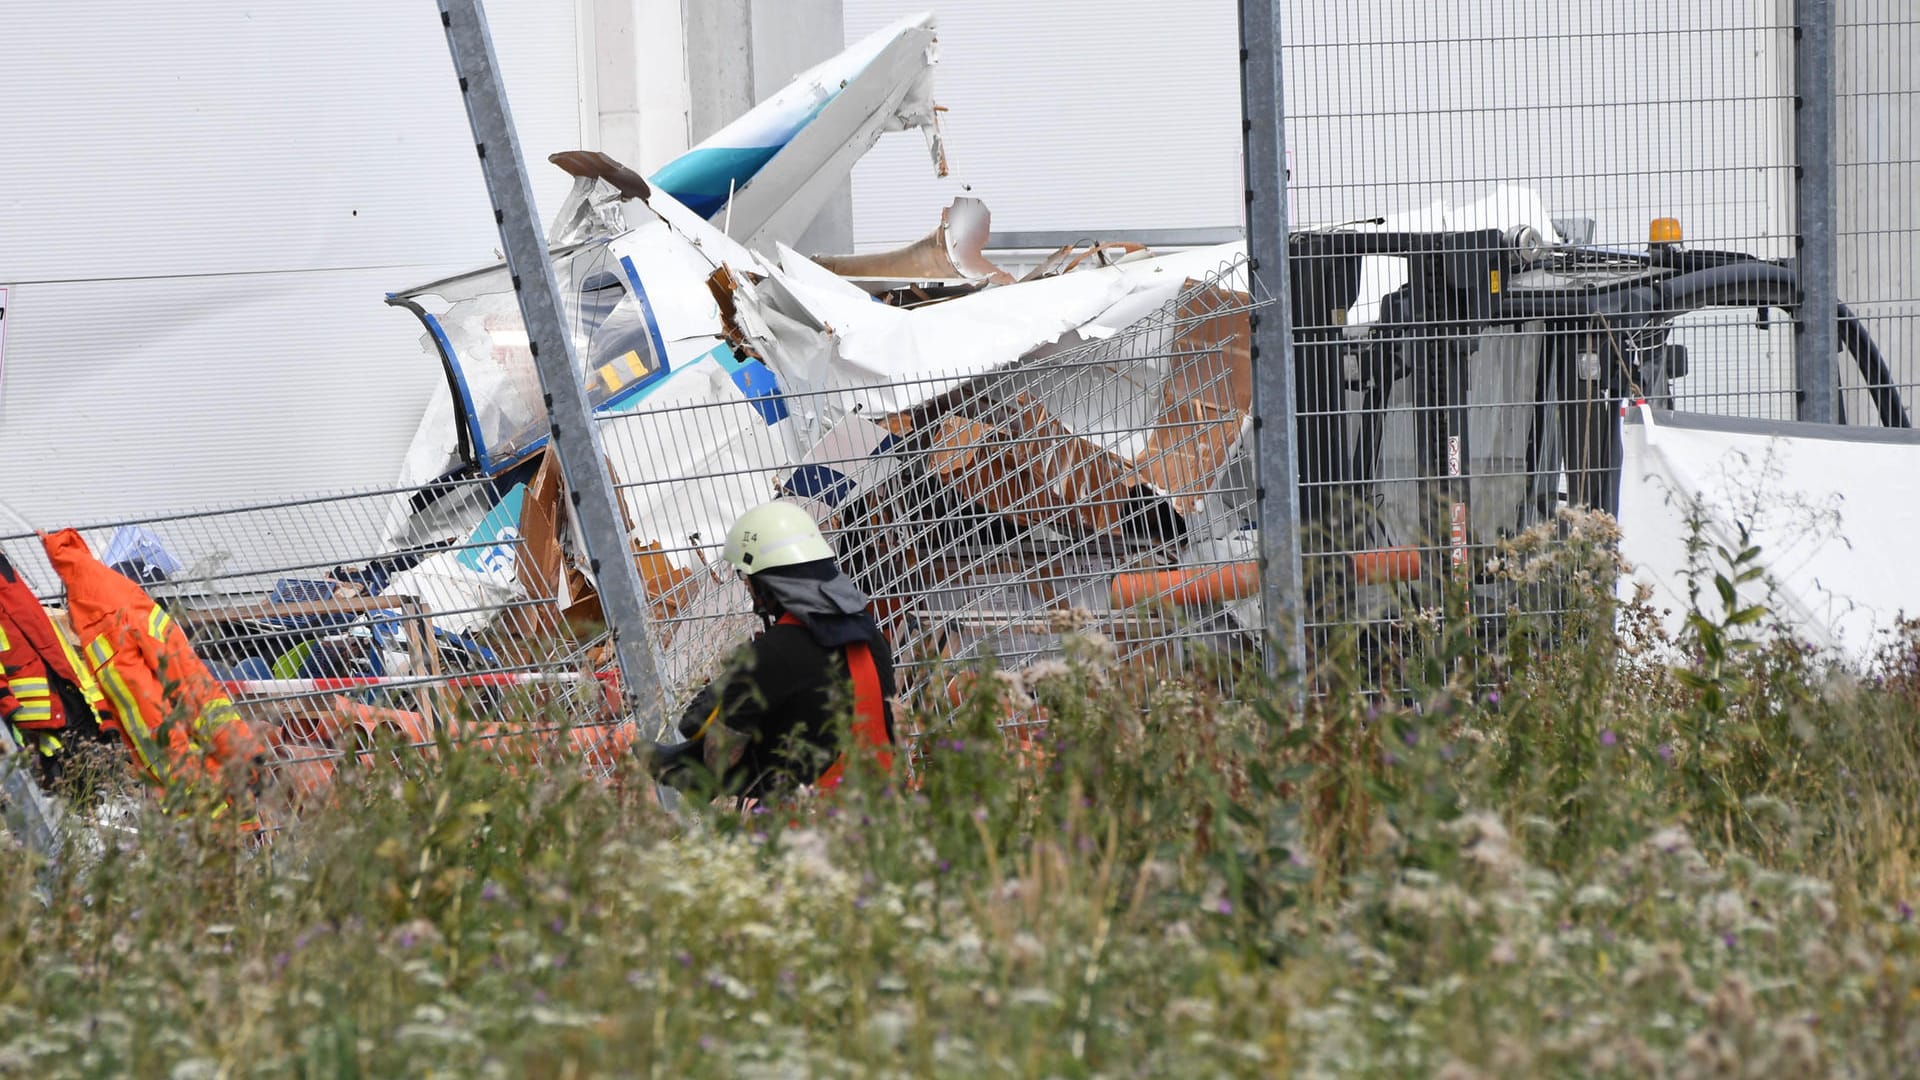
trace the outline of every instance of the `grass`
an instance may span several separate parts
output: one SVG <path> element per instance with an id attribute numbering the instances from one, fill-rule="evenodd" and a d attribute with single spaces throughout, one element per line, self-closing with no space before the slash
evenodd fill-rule
<path id="1" fill-rule="evenodd" d="M 915 789 L 861 775 L 839 799 L 779 813 L 663 814 L 630 776 L 606 784 L 561 761 L 537 770 L 472 748 L 360 771 L 263 849 L 195 816 L 144 813 L 137 838 L 102 831 L 97 854 L 47 874 L 17 847 L 0 850 L 0 1076 L 1140 1075 L 1479 1076 L 1890 1076 L 1920 1073 L 1920 929 L 1911 921 L 1920 839 L 1920 648 L 1894 640 L 1871 669 L 1844 671 L 1767 629 L 1756 551 L 1704 552 L 1702 600 L 1682 640 L 1668 641 L 1645 608 L 1612 603 L 1609 524 L 1585 518 L 1514 543 L 1500 572 L 1567 596 L 1575 614 L 1551 625 L 1515 620 L 1503 656 L 1480 655 L 1460 620 L 1428 620 L 1400 668 L 1408 693 L 1371 697 L 1331 666 L 1304 717 L 1281 686 L 1248 687 L 1235 704 L 1178 684 L 1145 683 L 1086 633 L 1066 661 L 987 681 L 953 726 L 928 740 Z M 1014 749 L 995 730 L 1009 701 L 1048 714 L 1040 745 Z"/>

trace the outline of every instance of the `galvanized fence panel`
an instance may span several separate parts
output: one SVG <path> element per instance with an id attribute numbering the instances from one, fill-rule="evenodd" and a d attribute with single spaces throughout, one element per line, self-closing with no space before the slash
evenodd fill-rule
<path id="1" fill-rule="evenodd" d="M 1511 612 L 1561 613 L 1564 591 L 1502 576 L 1499 547 L 1533 528 L 1564 529 L 1562 509 L 1618 510 L 1621 408 L 1635 405 L 1783 420 L 1796 418 L 1796 332 L 1806 260 L 1795 231 L 1801 161 L 1796 153 L 1798 5 L 1757 0 L 1398 4 L 1288 5 L 1283 48 L 1299 390 L 1302 529 L 1311 635 L 1321 643 L 1357 629 L 1363 665 L 1382 675 L 1417 613 L 1442 610 L 1456 589 L 1491 643 Z M 1843 112 L 1857 112 L 1840 153 L 1870 211 L 1844 211 L 1841 294 L 1864 318 L 1839 323 L 1846 422 L 1906 424 L 1907 316 L 1914 256 L 1890 221 L 1912 213 L 1912 198 L 1879 197 L 1908 166 L 1889 146 L 1914 120 L 1888 82 L 1912 78 L 1873 64 L 1914 18 L 1909 4 L 1857 0 L 1839 41 Z"/>
<path id="2" fill-rule="evenodd" d="M 270 746 L 270 823 L 283 824 L 314 799 L 324 798 L 340 768 L 371 763 L 377 744 L 425 751 L 441 739 L 477 743 L 516 760 L 536 760 L 563 742 L 598 774 L 610 773 L 633 734 L 615 693 L 618 678 L 595 611 L 577 572 L 569 572 L 553 524 L 557 487 L 546 473 L 534 472 L 514 483 L 467 479 L 430 486 L 310 497 L 221 510 L 183 512 L 77 527 L 95 557 L 141 584 L 171 615 L 244 716 Z M 59 611 L 64 591 L 35 534 L 0 535 L 0 548 L 51 609 Z"/>
<path id="3" fill-rule="evenodd" d="M 1837 196 L 1840 294 L 1886 357 L 1893 383 L 1909 401 L 1920 386 L 1920 77 L 1913 60 L 1920 52 L 1920 6 L 1906 0 L 1836 0 L 1836 86 Z M 1842 363 L 1842 407 L 1848 423 L 1871 422 L 1875 412 L 1855 367 Z"/>
<path id="4" fill-rule="evenodd" d="M 796 499 L 813 511 L 847 571 L 869 595 L 894 652 L 910 736 L 943 722 L 965 697 L 964 666 L 986 659 L 1011 672 L 1062 654 L 1067 631 L 1104 637 L 1120 667 L 1153 678 L 1199 673 L 1226 686 L 1259 657 L 1258 577 L 1249 515 L 1247 315 L 1257 302 L 1242 261 L 1187 284 L 1167 306 L 1109 338 L 1036 352 L 1017 364 L 977 373 L 931 373 L 908 379 L 753 397 L 751 373 L 739 380 L 747 392 L 692 399 L 645 398 L 632 411 L 601 415 L 602 438 L 640 550 L 654 561 L 662 668 L 679 704 L 715 671 L 727 648 L 759 627 L 746 590 L 719 557 L 726 528 L 739 512 L 772 498 Z M 1021 712 L 1008 725 L 1033 722 Z"/>
<path id="5" fill-rule="evenodd" d="M 908 738 L 944 724 L 966 697 L 977 660 L 1017 673 L 1063 655 L 1074 632 L 1144 688 L 1164 679 L 1197 678 L 1227 691 L 1260 666 L 1260 617 L 1248 454 L 1248 315 L 1261 301 L 1242 260 L 1184 285 L 1166 306 L 1112 336 L 1049 348 L 1011 366 L 805 393 L 723 394 L 694 401 L 658 396 L 597 418 L 652 620 L 650 644 L 666 679 L 663 706 L 680 707 L 760 625 L 741 582 L 717 557 L 727 528 L 742 510 L 775 497 L 795 499 L 816 512 L 847 570 L 868 593 L 893 649 Z M 641 734 L 619 701 L 620 676 L 560 488 L 557 465 L 542 454 L 505 475 L 80 526 L 89 547 L 165 605 L 249 721 L 271 738 L 275 825 L 289 821 L 384 741 L 428 754 L 439 739 L 480 743 L 515 761 L 534 761 L 563 743 L 598 776 L 613 774 Z M 57 608 L 62 590 L 34 534 L 0 535 L 0 545 L 40 595 Z M 1017 731 L 1044 721 L 1014 684 L 1004 725 Z"/>

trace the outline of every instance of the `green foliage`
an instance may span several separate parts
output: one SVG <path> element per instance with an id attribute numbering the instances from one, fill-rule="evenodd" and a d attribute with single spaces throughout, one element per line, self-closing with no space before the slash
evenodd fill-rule
<path id="1" fill-rule="evenodd" d="M 0 1076 L 744 1075 L 891 1074 L 1450 1076 L 1912 1075 L 1920 1065 L 1920 938 L 1910 912 L 1920 864 L 1920 625 L 1889 645 L 1871 670 L 1846 671 L 1781 635 L 1765 614 L 1763 556 L 1749 538 L 1701 547 L 1700 588 L 1682 634 L 1669 641 L 1644 601 L 1619 602 L 1610 522 L 1572 515 L 1510 544 L 1495 572 L 1559 610 L 1552 621 L 1508 611 L 1497 655 L 1465 602 L 1406 631 L 1400 694 L 1379 696 L 1346 660 L 1313 675 L 1320 692 L 1299 711 L 1291 684 L 1252 681 L 1231 698 L 1130 668 L 1097 633 L 1076 633 L 1067 660 L 980 674 L 956 723 L 922 737 L 911 783 L 858 766 L 835 798 L 776 808 L 659 810 L 646 786 L 551 754 L 539 766 L 482 745 L 370 753 L 337 774 L 334 799 L 260 845 L 181 807 L 138 806 L 131 832 L 102 825 L 76 837 L 58 874 L 44 875 L 23 850 L 0 847 Z M 86 801 L 110 808 L 122 797 L 94 779 Z"/>

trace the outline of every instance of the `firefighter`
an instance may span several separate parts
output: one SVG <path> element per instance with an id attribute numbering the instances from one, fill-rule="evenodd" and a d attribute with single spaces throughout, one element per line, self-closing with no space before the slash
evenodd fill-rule
<path id="1" fill-rule="evenodd" d="M 265 749 L 222 685 L 196 656 L 182 628 L 138 584 L 96 560 L 78 533 L 70 529 L 42 536 L 43 548 L 67 589 L 68 609 L 85 671 L 99 686 L 107 714 L 142 768 L 161 785 L 191 788 L 228 777 L 216 775 L 231 770 L 253 787 L 260 781 Z"/>
<path id="2" fill-rule="evenodd" d="M 776 799 L 806 785 L 829 791 L 840 784 L 851 752 L 868 755 L 883 772 L 892 767 L 894 671 L 890 647 L 868 609 L 869 599 L 840 569 L 811 515 L 795 503 L 776 501 L 747 510 L 728 532 L 722 557 L 743 577 L 765 630 L 730 656 L 719 675 L 699 692 L 678 721 L 679 743 L 641 747 L 654 774 L 672 786 L 741 798 Z"/>
<path id="3" fill-rule="evenodd" d="M 87 742 L 109 744 L 115 740 L 110 726 L 103 731 L 101 717 L 106 711 L 98 686 L 59 627 L 55 625 L 5 555 L 0 553 L 0 718 L 12 725 L 21 745 L 34 751 L 42 784 L 50 787 L 60 780 L 71 752 Z"/>

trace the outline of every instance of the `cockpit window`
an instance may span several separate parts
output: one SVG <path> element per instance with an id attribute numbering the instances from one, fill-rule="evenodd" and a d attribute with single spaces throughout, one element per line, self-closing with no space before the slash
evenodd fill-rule
<path id="1" fill-rule="evenodd" d="M 548 419 L 528 337 L 508 270 L 502 266 L 430 285 L 398 298 L 419 313 L 454 376 L 457 404 L 466 418 L 477 462 L 490 473 L 513 463 L 545 439 Z M 592 407 L 598 408 L 629 393 L 661 369 L 645 307 L 633 292 L 619 262 L 602 242 L 556 252 L 552 256 L 562 292 L 563 317 Z"/>

